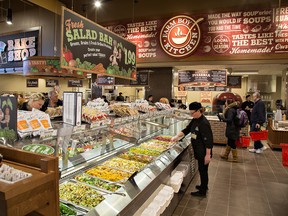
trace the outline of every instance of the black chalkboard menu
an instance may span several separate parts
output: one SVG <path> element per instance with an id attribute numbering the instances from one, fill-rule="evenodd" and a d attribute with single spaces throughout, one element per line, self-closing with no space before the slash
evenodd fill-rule
<path id="1" fill-rule="evenodd" d="M 27 89 L 29 87 L 38 87 L 39 84 L 38 79 L 27 79 L 26 81 L 26 85 Z"/>
<path id="2" fill-rule="evenodd" d="M 102 75 L 98 74 L 97 77 L 97 85 L 114 85 L 115 83 L 115 79 L 114 77 Z"/>
<path id="3" fill-rule="evenodd" d="M 180 87 L 188 86 L 197 87 L 207 87 L 222 86 L 226 86 L 227 79 L 227 73 L 226 69 L 222 69 L 224 70 L 199 70 L 183 71 L 179 71 L 178 74 L 179 74 L 178 85 Z"/>
<path id="4" fill-rule="evenodd" d="M 227 87 L 232 88 L 241 88 L 242 81 L 242 77 L 240 76 L 229 76 L 231 75 L 227 76 Z"/>
<path id="5" fill-rule="evenodd" d="M 138 72 L 137 74 L 136 81 L 130 81 L 130 85 L 146 86 L 149 85 L 149 73 L 147 72 Z"/>
<path id="6" fill-rule="evenodd" d="M 68 80 L 68 87 L 83 87 L 83 81 L 81 80 Z"/>
<path id="7" fill-rule="evenodd" d="M 59 85 L 59 81 L 57 80 L 46 80 L 46 87 L 53 87 L 57 85 Z"/>

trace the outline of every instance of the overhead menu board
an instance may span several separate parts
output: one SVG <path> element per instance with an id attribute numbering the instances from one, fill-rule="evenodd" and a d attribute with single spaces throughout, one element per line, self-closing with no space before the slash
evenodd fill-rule
<path id="1" fill-rule="evenodd" d="M 107 86 L 108 85 L 114 85 L 115 83 L 115 78 L 110 76 L 107 76 L 99 74 L 97 76 L 97 85 L 101 85 L 99 86 L 103 85 Z"/>
<path id="2" fill-rule="evenodd" d="M 227 73 L 226 69 L 222 70 L 203 70 L 183 71 L 179 71 L 178 74 L 179 78 L 178 79 L 178 85 L 179 87 L 183 86 L 198 87 L 207 87 L 222 86 L 226 86 L 226 81 Z"/>
<path id="3" fill-rule="evenodd" d="M 232 88 L 241 88 L 242 78 L 241 76 L 227 76 L 227 87 Z"/>
<path id="4" fill-rule="evenodd" d="M 136 78 L 136 45 L 119 36 L 86 18 L 68 9 L 63 7 L 62 16 L 62 38 L 61 61 L 61 67 L 74 70 L 79 70 L 92 73 L 106 74 L 106 75 L 128 79 L 135 80 Z"/>

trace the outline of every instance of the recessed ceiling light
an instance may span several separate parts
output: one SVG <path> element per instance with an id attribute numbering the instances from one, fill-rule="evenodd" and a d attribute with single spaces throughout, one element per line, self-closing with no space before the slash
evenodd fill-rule
<path id="1" fill-rule="evenodd" d="M 96 0 L 94 4 L 96 8 L 102 7 L 101 6 L 101 1 L 97 0 Z"/>

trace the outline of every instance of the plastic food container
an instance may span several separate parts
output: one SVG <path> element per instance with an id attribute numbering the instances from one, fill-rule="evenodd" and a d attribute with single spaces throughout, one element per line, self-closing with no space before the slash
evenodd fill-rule
<path id="1" fill-rule="evenodd" d="M 155 213 L 154 209 L 150 208 L 147 207 L 142 213 L 141 216 L 156 216 L 156 211 Z"/>

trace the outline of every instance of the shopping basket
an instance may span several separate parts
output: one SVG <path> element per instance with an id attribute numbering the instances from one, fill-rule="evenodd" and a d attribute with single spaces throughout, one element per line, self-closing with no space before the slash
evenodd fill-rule
<path id="1" fill-rule="evenodd" d="M 280 145 L 282 148 L 282 162 L 283 166 L 288 166 L 288 144 L 282 143 L 280 143 Z"/>
<path id="2" fill-rule="evenodd" d="M 239 136 L 241 137 L 237 140 L 236 141 L 236 146 L 241 148 L 245 147 L 249 147 L 250 145 L 250 137 L 248 136 Z"/>
<path id="3" fill-rule="evenodd" d="M 261 140 L 267 140 L 268 138 L 268 130 L 261 130 L 263 131 L 258 131 L 250 132 L 251 139 L 254 141 Z"/>

